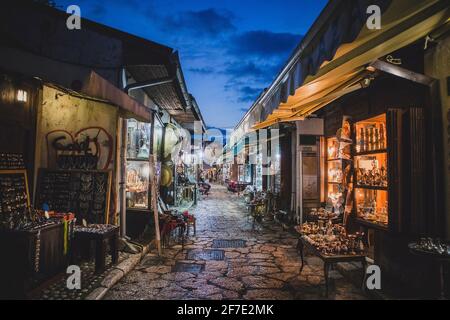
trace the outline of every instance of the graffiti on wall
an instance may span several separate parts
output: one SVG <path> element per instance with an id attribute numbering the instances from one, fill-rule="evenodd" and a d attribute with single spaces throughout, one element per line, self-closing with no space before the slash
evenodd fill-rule
<path id="1" fill-rule="evenodd" d="M 48 153 L 48 162 L 51 166 L 66 170 L 70 169 L 87 170 L 104 170 L 109 169 L 113 162 L 114 142 L 113 138 L 104 128 L 98 127 L 89 127 L 79 130 L 78 132 L 72 133 L 66 130 L 53 130 L 45 135 Z"/>

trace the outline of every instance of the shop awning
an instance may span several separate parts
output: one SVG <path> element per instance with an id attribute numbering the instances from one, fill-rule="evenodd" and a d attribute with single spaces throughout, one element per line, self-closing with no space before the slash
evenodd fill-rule
<path id="1" fill-rule="evenodd" d="M 396 0 L 391 2 L 381 18 L 381 30 L 369 30 L 365 24 L 356 39 L 350 43 L 341 44 L 336 51 L 332 60 L 323 62 L 319 69 L 314 75 L 310 74 L 305 77 L 303 83 L 298 86 L 306 67 L 310 66 L 310 60 L 318 60 L 316 49 L 308 56 L 300 57 L 283 83 L 279 86 L 280 93 L 275 93 L 272 98 L 276 103 L 276 109 L 263 121 L 254 125 L 252 129 L 259 129 L 267 127 L 279 122 L 302 120 L 307 116 L 338 98 L 362 87 L 360 83 L 365 77 L 370 76 L 365 68 L 379 58 L 387 55 L 420 39 L 424 38 L 434 30 L 449 22 L 450 10 L 448 0 Z M 289 91 L 290 95 L 285 102 L 280 98 L 283 92 Z M 327 34 L 322 39 L 327 42 Z"/>
<path id="2" fill-rule="evenodd" d="M 302 96 L 303 99 L 290 105 L 284 104 L 280 105 L 273 113 L 268 116 L 266 120 L 255 125 L 252 129 L 260 129 L 282 122 L 286 122 L 304 120 L 306 116 L 346 94 L 360 89 L 363 85 L 363 81 L 365 77 L 369 76 L 370 72 L 364 69 L 361 69 L 344 76 L 339 79 L 331 78 L 327 77 L 319 81 L 315 81 L 301 87 L 296 94 Z"/>
<path id="3" fill-rule="evenodd" d="M 134 118 L 140 121 L 147 122 L 151 122 L 152 118 L 152 111 L 148 108 L 132 98 L 105 79 L 100 76 L 91 70 L 90 76 L 84 81 L 81 91 L 83 93 L 90 96 L 100 98 L 108 101 L 118 106 L 121 112 L 121 116 L 125 118 Z"/>

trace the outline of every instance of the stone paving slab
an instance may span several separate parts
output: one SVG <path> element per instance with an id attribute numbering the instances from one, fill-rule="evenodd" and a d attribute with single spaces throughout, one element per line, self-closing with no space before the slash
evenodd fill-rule
<path id="1" fill-rule="evenodd" d="M 158 257 L 154 252 L 147 254 L 128 275 L 124 277 L 104 295 L 104 299 L 112 300 L 117 299 L 194 300 L 199 299 L 222 300 L 256 300 L 325 299 L 325 293 L 322 261 L 314 257 L 306 257 L 306 264 L 301 275 L 299 272 L 301 264 L 296 247 L 298 239 L 296 235 L 283 230 L 281 226 L 272 221 L 265 221 L 254 226 L 242 199 L 236 195 L 229 193 L 224 186 L 213 186 L 211 195 L 202 201 L 191 211 L 197 217 L 197 234 L 189 238 L 183 252 L 180 245 L 165 249 L 162 257 Z M 361 290 L 350 283 L 335 270 L 330 273 L 330 299 L 343 300 L 353 300 L 368 299 Z M 223 260 L 216 261 L 207 258 L 210 250 L 223 250 Z M 232 243 L 224 240 L 242 240 L 241 244 Z"/>

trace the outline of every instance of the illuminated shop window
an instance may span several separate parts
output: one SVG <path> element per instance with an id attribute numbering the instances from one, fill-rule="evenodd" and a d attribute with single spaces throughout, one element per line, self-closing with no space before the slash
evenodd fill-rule
<path id="1" fill-rule="evenodd" d="M 18 90 L 17 93 L 17 101 L 22 102 L 27 102 L 28 100 L 28 95 L 27 91 L 23 90 Z"/>

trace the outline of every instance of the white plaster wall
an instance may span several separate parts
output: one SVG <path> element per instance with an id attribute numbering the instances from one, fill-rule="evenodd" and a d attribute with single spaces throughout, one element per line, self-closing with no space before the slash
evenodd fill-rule
<path id="1" fill-rule="evenodd" d="M 43 102 L 38 111 L 36 143 L 36 168 L 53 168 L 55 164 L 53 158 L 53 148 L 49 147 L 46 137 L 48 135 L 50 144 L 55 137 L 65 135 L 69 139 L 68 132 L 73 136 L 80 130 L 91 127 L 99 127 L 104 129 L 112 139 L 112 146 L 107 146 L 108 141 L 108 136 L 102 131 L 99 136 L 99 142 L 103 145 L 102 152 L 99 163 L 100 169 L 106 167 L 109 169 L 114 169 L 114 163 L 116 144 L 116 136 L 118 113 L 117 107 L 101 102 L 74 97 L 48 86 L 43 86 Z M 98 129 L 90 129 L 85 132 L 91 137 L 96 136 L 99 131 Z M 113 156 L 111 161 L 107 161 L 107 153 L 110 149 Z M 58 131 L 49 135 L 48 134 L 56 130 Z"/>

